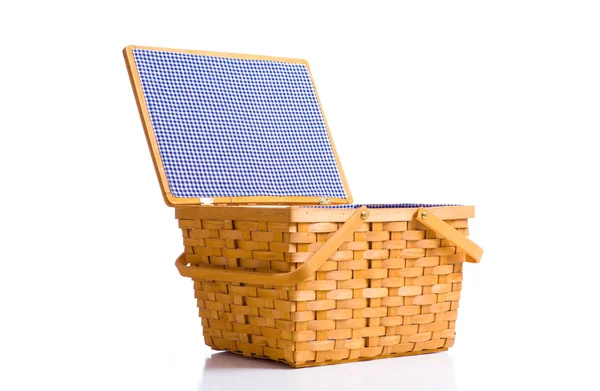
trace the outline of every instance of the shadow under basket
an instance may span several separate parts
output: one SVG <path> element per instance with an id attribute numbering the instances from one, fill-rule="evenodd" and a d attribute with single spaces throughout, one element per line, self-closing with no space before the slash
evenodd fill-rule
<path id="1" fill-rule="evenodd" d="M 477 262 L 483 251 L 467 238 L 468 219 L 474 216 L 474 207 L 452 206 L 424 208 L 310 207 L 221 207 L 183 206 L 175 208 L 183 234 L 185 251 L 175 262 L 182 276 L 193 277 L 195 294 L 202 322 L 206 344 L 214 349 L 285 362 L 294 368 L 445 351 L 454 344 L 456 320 L 462 282 L 462 267 L 464 261 Z"/>

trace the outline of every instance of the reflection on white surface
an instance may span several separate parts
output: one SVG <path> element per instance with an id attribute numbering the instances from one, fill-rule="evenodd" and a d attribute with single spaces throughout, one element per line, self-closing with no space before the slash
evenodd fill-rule
<path id="1" fill-rule="evenodd" d="M 388 389 L 391 385 L 399 390 L 456 390 L 453 360 L 446 352 L 416 356 L 391 358 L 310 368 L 292 369 L 283 364 L 270 361 L 245 357 L 226 352 L 212 354 L 206 359 L 201 382 L 197 390 L 245 390 L 258 389 L 262 391 L 271 390 L 345 390 L 359 389 L 366 390 Z"/>

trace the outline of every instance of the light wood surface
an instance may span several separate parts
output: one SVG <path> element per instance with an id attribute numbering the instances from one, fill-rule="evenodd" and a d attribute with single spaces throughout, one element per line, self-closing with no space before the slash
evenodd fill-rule
<path id="1" fill-rule="evenodd" d="M 179 202 L 186 203 L 184 199 L 177 199 L 172 196 L 166 177 L 162 160 L 159 152 L 156 138 L 154 133 L 142 88 L 140 79 L 133 55 L 134 46 L 129 46 L 123 49 L 123 52 L 129 77 L 133 90 L 148 146 L 150 150 L 153 163 L 164 199 L 167 205 L 172 206 Z"/>
<path id="2" fill-rule="evenodd" d="M 326 127 L 329 140 L 336 161 L 338 172 L 339 172 L 343 187 L 345 191 L 346 195 L 347 204 L 351 204 L 353 201 L 349 185 L 348 183 L 334 142 L 329 125 L 326 118 L 320 98 L 317 91 L 316 84 L 309 65 L 307 61 L 305 64 L 307 68 L 313 87 L 323 119 Z"/>

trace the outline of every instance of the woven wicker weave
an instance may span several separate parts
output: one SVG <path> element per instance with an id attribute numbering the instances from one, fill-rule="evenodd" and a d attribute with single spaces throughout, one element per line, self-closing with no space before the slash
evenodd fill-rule
<path id="1" fill-rule="evenodd" d="M 194 279 L 194 287 L 207 345 L 245 355 L 283 361 L 295 367 L 309 366 L 447 350 L 454 344 L 456 319 L 462 280 L 462 265 L 466 258 L 462 250 L 412 218 L 418 209 L 390 209 L 378 217 L 367 218 L 317 271 L 303 282 L 288 286 L 235 283 Z M 245 208 L 215 207 L 209 216 L 202 207 L 181 207 L 177 211 L 185 247 L 184 261 L 194 266 L 272 273 L 291 272 L 309 259 L 353 211 L 329 209 L 325 211 L 306 208 L 300 222 L 292 214 L 275 217 L 253 209 L 253 218 L 241 215 L 236 220 L 235 213 Z M 472 216 L 472 208 L 458 207 L 430 208 L 461 234 L 468 234 L 467 217 Z M 211 217 L 228 212 L 227 216 L 218 219 Z"/>

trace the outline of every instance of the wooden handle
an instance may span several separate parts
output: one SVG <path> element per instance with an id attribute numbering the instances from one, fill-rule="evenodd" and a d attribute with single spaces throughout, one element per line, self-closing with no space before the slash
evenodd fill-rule
<path id="1" fill-rule="evenodd" d="M 248 272 L 236 270 L 189 266 L 184 253 L 180 255 L 175 264 L 179 272 L 183 276 L 197 279 L 214 280 L 231 282 L 278 286 L 293 285 L 306 279 L 322 266 L 341 245 L 350 239 L 352 234 L 357 230 L 365 219 L 369 217 L 369 211 L 363 206 L 355 211 L 341 227 L 312 255 L 310 259 L 297 269 L 287 273 L 280 273 L 272 274 L 268 273 Z"/>
<path id="2" fill-rule="evenodd" d="M 439 218 L 424 208 L 419 208 L 416 215 L 416 220 L 423 224 L 428 228 L 437 233 L 463 250 L 466 254 L 466 262 L 479 263 L 483 253 L 483 249 L 476 244 L 464 235 Z"/>

